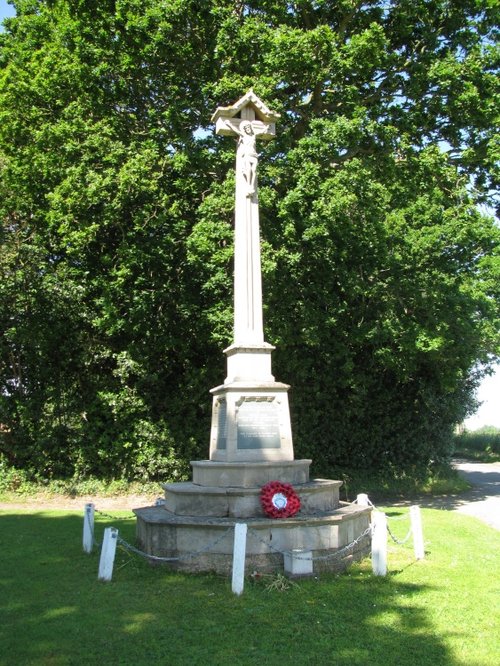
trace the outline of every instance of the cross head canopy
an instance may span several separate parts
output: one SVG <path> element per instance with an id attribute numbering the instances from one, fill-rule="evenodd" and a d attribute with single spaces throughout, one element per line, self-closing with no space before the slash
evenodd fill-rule
<path id="1" fill-rule="evenodd" d="M 246 94 L 233 104 L 225 107 L 218 107 L 213 115 L 211 120 L 216 123 L 216 134 L 226 136 L 241 136 L 242 132 L 241 126 L 247 122 L 251 122 L 253 131 L 260 138 L 266 140 L 272 139 L 275 135 L 275 123 L 280 116 L 278 113 L 271 111 L 257 95 L 250 89 Z"/>

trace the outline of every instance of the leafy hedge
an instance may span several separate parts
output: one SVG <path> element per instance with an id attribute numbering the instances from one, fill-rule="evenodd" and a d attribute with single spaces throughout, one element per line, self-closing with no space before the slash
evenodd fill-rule
<path id="1" fill-rule="evenodd" d="M 273 360 L 276 377 L 290 384 L 296 456 L 311 456 L 320 470 L 333 465 L 414 473 L 446 458 L 451 452 L 453 427 L 473 408 L 473 391 L 481 375 L 473 370 L 498 355 L 499 228 L 476 205 L 487 202 L 497 174 L 495 16 L 491 3 L 399 0 L 388 5 L 375 0 L 352 9 L 351 3 L 121 0 L 95 3 L 20 0 L 0 39 L 0 243 L 0 450 L 11 465 L 49 476 L 93 475 L 132 478 L 180 478 L 191 460 L 207 456 L 211 402 L 208 391 L 224 379 L 223 347 L 231 341 L 234 143 L 214 134 L 209 118 L 217 106 L 232 102 L 250 87 L 281 115 L 276 140 L 263 147 L 259 171 L 266 339 L 278 346 Z"/>

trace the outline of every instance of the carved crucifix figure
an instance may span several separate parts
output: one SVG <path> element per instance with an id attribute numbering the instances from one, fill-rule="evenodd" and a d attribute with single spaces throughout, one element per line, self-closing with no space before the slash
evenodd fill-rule
<path id="1" fill-rule="evenodd" d="M 258 155 L 256 147 L 256 136 L 251 122 L 245 120 L 237 130 L 239 134 L 238 149 L 241 153 L 242 169 L 247 186 L 247 196 L 253 196 L 256 192 L 256 180 L 258 159 Z"/>
<path id="2" fill-rule="evenodd" d="M 237 161 L 240 173 L 243 175 L 246 185 L 246 195 L 250 197 L 256 194 L 257 190 L 257 175 L 258 155 L 256 143 L 257 136 L 264 135 L 263 138 L 268 138 L 272 130 L 271 124 L 262 122 L 254 119 L 229 119 L 223 118 L 218 126 L 219 134 L 222 127 L 226 129 L 224 133 L 238 136 L 237 155 Z M 254 114 L 251 110 L 247 110 L 246 115 Z"/>

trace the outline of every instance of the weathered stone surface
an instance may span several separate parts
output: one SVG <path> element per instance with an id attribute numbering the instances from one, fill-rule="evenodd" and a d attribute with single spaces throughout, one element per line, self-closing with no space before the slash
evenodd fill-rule
<path id="1" fill-rule="evenodd" d="M 343 570 L 352 560 L 359 559 L 369 552 L 370 540 L 368 535 L 340 558 L 335 558 L 335 553 L 352 542 L 364 532 L 369 525 L 371 512 L 369 508 L 349 505 L 340 507 L 334 511 L 312 516 L 298 516 L 288 519 L 249 518 L 245 521 L 248 525 L 246 569 L 249 573 L 254 570 L 266 571 L 283 570 L 283 553 L 296 549 L 311 551 L 313 558 L 322 557 L 314 561 L 314 572 Z M 189 571 L 214 571 L 225 574 L 231 571 L 234 525 L 236 521 L 230 518 L 210 518 L 187 516 L 177 516 L 161 507 L 147 507 L 133 510 L 137 517 L 137 538 L 139 545 L 145 552 L 162 557 L 174 557 L 181 558 L 171 566 Z"/>
<path id="2" fill-rule="evenodd" d="M 233 105 L 218 108 L 213 116 L 217 134 L 237 137 L 235 180 L 234 275 L 234 343 L 224 350 L 227 358 L 227 375 L 223 385 L 212 389 L 213 401 L 209 456 L 211 460 L 228 462 L 289 461 L 294 459 L 287 391 L 289 387 L 273 380 L 271 354 L 275 347 L 264 341 L 263 320 L 261 263 L 257 174 L 259 158 L 257 140 L 269 140 L 275 136 L 275 122 L 280 115 L 272 111 L 250 90 Z"/>
<path id="3" fill-rule="evenodd" d="M 304 460 L 267 462 L 248 462 L 242 463 L 209 461 L 191 461 L 193 472 L 193 483 L 202 486 L 235 487 L 247 488 L 260 487 L 273 480 L 279 480 L 285 483 L 302 484 L 309 481 L 309 468 L 312 462 L 309 458 Z"/>
<path id="4" fill-rule="evenodd" d="M 165 496 L 165 509 L 177 515 L 190 516 L 223 517 L 245 518 L 263 516 L 260 500 L 261 487 L 246 488 L 240 487 L 212 487 L 200 486 L 190 482 L 164 484 Z M 306 514 L 314 514 L 320 512 L 331 511 L 337 508 L 339 503 L 338 499 L 341 482 L 321 479 L 293 486 L 301 501 L 301 513 Z"/>
<path id="5" fill-rule="evenodd" d="M 278 382 L 234 381 L 219 386 L 211 390 L 213 398 L 212 420 L 210 442 L 210 460 L 221 462 L 248 462 L 293 461 L 294 457 L 288 398 L 288 385 Z M 253 416 L 253 424 L 248 419 Z"/>
<path id="6" fill-rule="evenodd" d="M 320 511 L 331 511 L 339 507 L 339 490 L 342 484 L 341 481 L 321 479 L 315 479 L 314 481 L 300 486 L 295 486 L 296 492 L 298 488 L 301 501 L 301 513 L 306 514 L 313 514 Z"/>
<path id="7" fill-rule="evenodd" d="M 275 347 L 264 342 L 257 345 L 232 345 L 224 350 L 227 360 L 227 376 L 224 384 L 229 384 L 235 382 L 274 382 L 276 378 L 272 375 L 271 362 L 271 354 Z"/>

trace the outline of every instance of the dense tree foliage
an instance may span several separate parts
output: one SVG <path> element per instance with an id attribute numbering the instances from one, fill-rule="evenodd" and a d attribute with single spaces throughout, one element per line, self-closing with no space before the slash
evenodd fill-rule
<path id="1" fill-rule="evenodd" d="M 497 3 L 493 0 L 296 0 L 100 0 L 16 0 L 17 18 L 7 20 L 0 41 L 0 243 L 0 449 L 10 463 L 50 475 L 77 473 L 164 479 L 184 473 L 188 459 L 207 456 L 211 404 L 208 390 L 224 379 L 223 346 L 231 340 L 231 278 L 234 141 L 213 135 L 209 117 L 218 105 L 232 103 L 250 87 L 281 115 L 276 140 L 262 147 L 260 186 L 266 339 L 278 346 L 273 359 L 276 377 L 292 385 L 291 404 L 296 456 L 311 456 L 323 472 L 333 465 L 412 471 L 448 456 L 451 430 L 471 408 L 478 367 L 498 354 L 499 230 L 477 204 L 492 204 L 498 175 L 498 96 Z"/>

